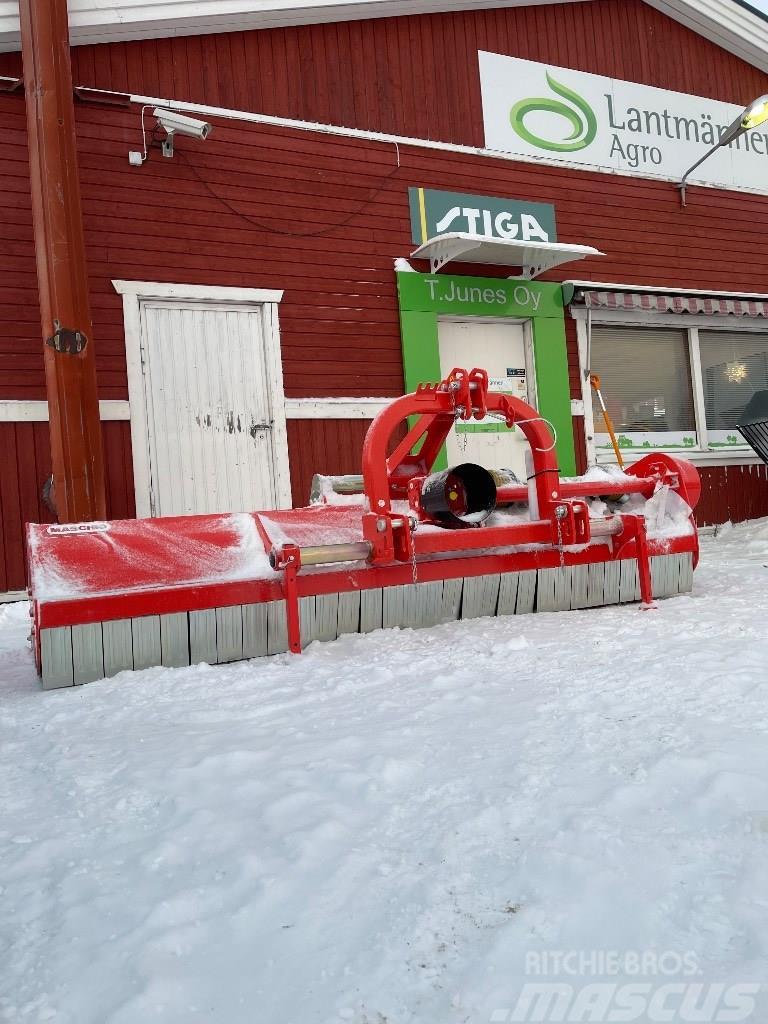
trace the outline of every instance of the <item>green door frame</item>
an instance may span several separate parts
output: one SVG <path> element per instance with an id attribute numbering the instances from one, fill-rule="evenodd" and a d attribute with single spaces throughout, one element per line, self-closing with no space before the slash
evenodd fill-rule
<path id="1" fill-rule="evenodd" d="M 420 382 L 441 380 L 438 335 L 438 318 L 442 315 L 472 318 L 504 318 L 530 321 L 539 412 L 555 426 L 560 470 L 563 476 L 575 475 L 576 469 L 572 422 L 562 287 L 555 283 L 465 276 L 420 274 L 415 272 L 398 272 L 397 278 L 405 384 L 408 392 L 413 391 Z"/>

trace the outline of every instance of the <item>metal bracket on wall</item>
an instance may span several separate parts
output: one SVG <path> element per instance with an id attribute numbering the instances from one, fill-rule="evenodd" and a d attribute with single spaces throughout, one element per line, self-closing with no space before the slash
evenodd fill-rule
<path id="1" fill-rule="evenodd" d="M 46 344 L 58 352 L 75 355 L 80 353 L 86 348 L 88 340 L 86 335 L 82 332 L 76 329 L 63 327 L 56 321 L 54 321 L 55 333 L 50 337 L 46 339 Z"/>
<path id="2" fill-rule="evenodd" d="M 524 264 L 521 269 L 521 275 L 523 279 L 532 280 L 548 269 L 548 265 L 541 263 L 543 264 Z"/>
<path id="3" fill-rule="evenodd" d="M 429 256 L 430 268 L 430 272 L 434 274 L 450 261 L 456 257 L 456 250 L 449 242 L 447 243 L 437 239 L 433 246 L 434 253 Z"/>
<path id="4" fill-rule="evenodd" d="M 24 84 L 22 79 L 8 76 L 0 76 L 0 91 L 10 93 L 22 90 Z"/>

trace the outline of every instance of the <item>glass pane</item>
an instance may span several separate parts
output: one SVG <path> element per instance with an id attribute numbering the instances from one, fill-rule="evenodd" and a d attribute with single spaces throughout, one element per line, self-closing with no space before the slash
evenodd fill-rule
<path id="1" fill-rule="evenodd" d="M 735 427 L 742 417 L 750 418 L 754 412 L 758 418 L 764 417 L 768 410 L 768 334 L 746 332 L 702 331 L 699 335 L 706 419 L 710 443 L 714 447 L 744 445 L 744 440 Z"/>
<path id="2" fill-rule="evenodd" d="M 687 338 L 687 331 L 674 329 L 601 326 L 592 329 L 591 369 L 601 377 L 603 397 L 622 448 L 690 448 L 696 445 L 695 421 Z M 599 448 L 609 448 L 610 444 L 598 402 L 593 393 L 593 410 L 596 441 Z"/>

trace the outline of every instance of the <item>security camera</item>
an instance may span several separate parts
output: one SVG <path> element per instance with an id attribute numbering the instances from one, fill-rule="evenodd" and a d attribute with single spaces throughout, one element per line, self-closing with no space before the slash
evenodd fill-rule
<path id="1" fill-rule="evenodd" d="M 162 127 L 167 135 L 161 142 L 162 155 L 169 158 L 174 155 L 174 138 L 177 133 L 205 140 L 214 128 L 210 123 L 184 115 L 175 110 L 160 107 L 156 107 L 153 111 L 157 126 Z M 128 155 L 130 166 L 141 167 L 148 158 L 147 135 L 145 125 L 145 112 L 152 104 L 141 107 L 141 127 L 143 146 L 143 151 L 130 151 Z"/>
<path id="2" fill-rule="evenodd" d="M 176 111 L 159 107 L 154 109 L 153 113 L 159 123 L 166 131 L 167 137 L 162 144 L 163 155 L 167 157 L 173 156 L 173 138 L 176 133 L 193 137 L 204 140 L 209 136 L 214 127 L 210 123 L 184 115 Z"/>
<path id="3" fill-rule="evenodd" d="M 163 128 L 169 133 L 176 132 L 205 140 L 212 131 L 212 124 L 184 115 L 176 111 L 158 107 L 154 109 L 153 113 Z"/>

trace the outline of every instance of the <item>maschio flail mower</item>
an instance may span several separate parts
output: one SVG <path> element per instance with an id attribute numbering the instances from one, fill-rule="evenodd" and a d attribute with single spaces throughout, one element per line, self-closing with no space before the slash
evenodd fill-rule
<path id="1" fill-rule="evenodd" d="M 372 421 L 363 446 L 361 478 L 321 478 L 320 499 L 308 507 L 292 510 L 28 527 L 29 572 L 36 662 L 45 688 L 83 683 L 127 669 L 226 662 L 289 651 L 298 653 L 310 642 L 385 627 L 423 627 L 461 618 L 583 608 L 641 600 L 648 607 L 654 598 L 690 591 L 699 545 L 691 513 L 701 492 L 697 472 L 687 461 L 651 453 L 622 473 L 593 469 L 585 478 L 561 479 L 552 434 L 535 409 L 515 397 L 489 391 L 486 371 L 454 369 L 441 384 L 421 384 L 415 392 L 395 400 Z M 467 463 L 439 472 L 431 472 L 450 430 L 461 420 L 482 420 L 488 415 L 522 430 L 530 447 L 528 481 Z M 357 479 L 363 493 L 337 495 L 336 491 L 354 490 Z M 398 439 L 409 416 L 413 425 Z"/>

